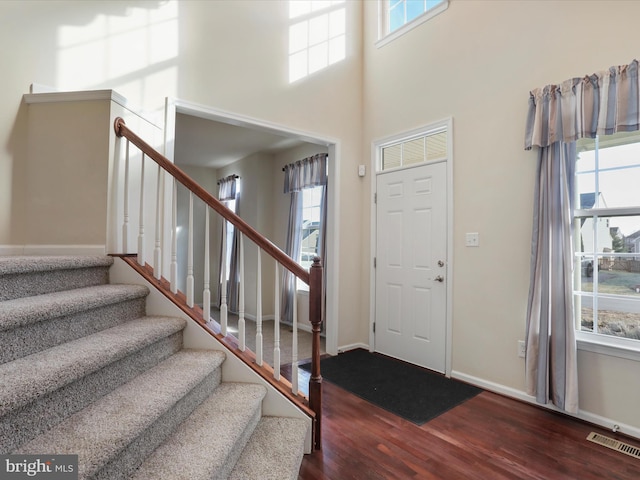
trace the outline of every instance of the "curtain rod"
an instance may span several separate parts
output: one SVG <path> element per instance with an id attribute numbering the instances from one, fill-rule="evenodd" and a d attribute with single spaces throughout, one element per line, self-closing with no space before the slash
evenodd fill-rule
<path id="1" fill-rule="evenodd" d="M 224 178 L 217 181 L 218 186 L 219 185 L 221 181 L 227 178 L 232 177 L 237 179 L 242 178 L 238 175 L 235 174 L 231 175 L 230 175 Z"/>
<path id="2" fill-rule="evenodd" d="M 304 160 L 303 158 L 302 160 L 298 160 L 297 162 L 292 162 L 294 163 L 289 164 L 282 168 L 282 171 L 285 171 L 288 165 L 289 166 L 294 165 L 294 164 L 300 161 Z M 307 158 L 311 158 L 315 156 L 316 155 L 321 155 L 324 153 L 320 153 L 313 155 L 310 157 L 305 157 Z M 323 154 L 328 156 L 328 153 L 325 153 Z"/>

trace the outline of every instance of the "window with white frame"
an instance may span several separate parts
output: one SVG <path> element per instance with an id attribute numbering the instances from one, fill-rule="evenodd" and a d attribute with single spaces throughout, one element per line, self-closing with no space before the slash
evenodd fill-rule
<path id="1" fill-rule="evenodd" d="M 321 255 L 318 249 L 319 245 L 319 239 L 321 216 L 321 205 L 324 186 L 319 186 L 315 187 L 302 189 L 303 202 L 302 209 L 302 221 L 300 237 L 300 256 L 299 262 L 305 269 L 309 270 L 313 262 L 314 257 Z"/>
<path id="2" fill-rule="evenodd" d="M 578 151 L 575 168 L 574 229 L 574 301 L 577 330 L 585 334 L 640 340 L 640 187 L 640 133 L 634 132 L 583 139 L 577 142 Z"/>
<path id="3" fill-rule="evenodd" d="M 235 227 L 231 222 L 226 222 L 226 233 L 225 272 L 226 276 L 225 280 L 229 281 L 233 247 L 233 242 L 235 231 Z M 236 177 L 236 199 L 223 201 L 224 205 L 235 213 L 237 213 L 236 208 L 237 199 L 240 194 L 240 179 Z"/>
<path id="4" fill-rule="evenodd" d="M 379 38 L 383 44 L 399 36 L 442 12 L 448 8 L 449 0 L 380 0 L 379 14 L 380 25 L 379 30 Z"/>
<path id="5" fill-rule="evenodd" d="M 420 163 L 446 158 L 447 154 L 447 133 L 446 128 L 432 131 L 426 134 L 423 133 L 418 136 L 410 137 L 401 141 L 382 146 L 381 151 L 381 170 L 387 170 L 395 168 L 404 167 Z"/>

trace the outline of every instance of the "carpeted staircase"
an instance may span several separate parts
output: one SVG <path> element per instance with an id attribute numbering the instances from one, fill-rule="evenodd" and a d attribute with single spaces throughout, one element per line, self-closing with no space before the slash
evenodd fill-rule
<path id="1" fill-rule="evenodd" d="M 263 385 L 221 382 L 221 366 L 226 356 L 222 351 L 182 349 L 182 332 L 186 324 L 184 319 L 145 316 L 146 287 L 135 285 L 109 285 L 109 268 L 114 261 L 109 257 L 0 257 L 0 454 L 77 454 L 79 458 L 79 478 L 116 479 L 296 479 L 302 458 L 307 424 L 299 419 L 261 416 L 261 404 L 266 391 Z"/>

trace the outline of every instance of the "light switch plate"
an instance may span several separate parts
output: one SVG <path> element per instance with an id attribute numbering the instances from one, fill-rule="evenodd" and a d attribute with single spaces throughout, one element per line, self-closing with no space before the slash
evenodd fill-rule
<path id="1" fill-rule="evenodd" d="M 466 233 L 465 245 L 468 247 L 478 247 L 479 245 L 479 234 L 477 233 Z"/>

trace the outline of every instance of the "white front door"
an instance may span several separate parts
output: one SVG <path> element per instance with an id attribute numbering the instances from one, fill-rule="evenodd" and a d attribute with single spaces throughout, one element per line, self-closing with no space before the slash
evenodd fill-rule
<path id="1" fill-rule="evenodd" d="M 375 345 L 375 351 L 440 372 L 445 373 L 446 343 L 446 332 L 447 188 L 446 161 L 384 173 L 377 174 L 377 221 Z"/>

